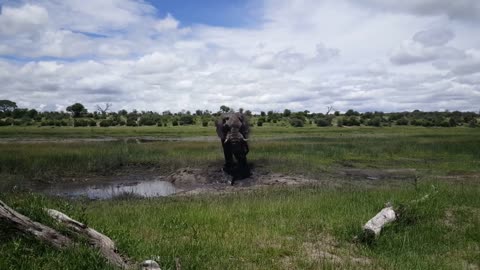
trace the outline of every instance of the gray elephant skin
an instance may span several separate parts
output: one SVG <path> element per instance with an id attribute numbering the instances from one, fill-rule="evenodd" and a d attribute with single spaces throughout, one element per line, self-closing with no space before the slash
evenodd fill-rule
<path id="1" fill-rule="evenodd" d="M 233 180 L 237 180 L 249 177 L 251 174 L 247 161 L 247 155 L 249 151 L 248 142 L 249 128 L 248 121 L 242 113 L 236 112 L 238 113 L 228 113 L 221 115 L 221 116 L 216 123 L 216 129 L 218 137 L 220 138 L 224 154 L 225 162 L 223 169 L 226 173 L 232 175 Z M 234 157 L 237 162 L 236 165 L 234 161 Z"/>

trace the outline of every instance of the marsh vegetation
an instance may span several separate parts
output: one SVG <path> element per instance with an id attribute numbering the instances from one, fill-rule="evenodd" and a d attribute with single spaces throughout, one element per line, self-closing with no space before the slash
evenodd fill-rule
<path id="1" fill-rule="evenodd" d="M 195 195 L 152 198 L 124 196 L 111 200 L 70 199 L 50 196 L 31 191 L 36 184 L 53 185 L 125 178 L 151 179 L 170 175 L 184 168 L 209 172 L 223 165 L 222 151 L 213 127 L 158 127 L 74 128 L 0 127 L 0 151 L 1 199 L 22 213 L 44 223 L 56 226 L 41 210 L 45 207 L 58 209 L 112 237 L 119 245 L 119 249 L 134 259 L 156 258 L 165 269 L 175 269 L 175 259 L 179 259 L 183 269 L 379 269 L 464 269 L 479 267 L 480 219 L 480 150 L 479 130 L 465 127 L 448 128 L 398 127 L 373 128 L 369 127 L 310 127 L 296 128 L 265 125 L 253 128 L 249 158 L 254 170 L 253 186 L 264 177 L 289 176 L 312 180 L 301 185 L 271 184 L 252 188 L 241 185 L 229 188 L 227 192 L 208 192 Z M 29 238 L 9 233 L 7 226 L 2 223 L 0 247 L 0 269 L 18 268 L 23 269 L 109 269 L 108 265 L 85 245 L 66 251 L 60 251 Z M 433 185 L 438 192 L 432 199 L 410 211 L 406 221 L 387 227 L 378 240 L 370 245 L 351 241 L 364 223 L 379 211 L 387 201 L 400 205 L 429 193 Z M 205 179 L 216 175 L 209 173 Z"/>

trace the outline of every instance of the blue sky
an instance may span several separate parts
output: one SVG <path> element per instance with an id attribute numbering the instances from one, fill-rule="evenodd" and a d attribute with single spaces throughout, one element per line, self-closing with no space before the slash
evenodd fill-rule
<path id="1" fill-rule="evenodd" d="M 478 111 L 480 102 L 480 0 L 418 0 L 410 1 L 382 0 L 275 0 L 223 1 L 175 0 L 153 1 L 129 0 L 104 1 L 92 0 L 0 0 L 2 4 L 0 19 L 0 99 L 11 99 L 21 106 L 43 110 L 62 110 L 78 101 L 93 109 L 98 104 L 108 102 L 113 104 L 113 109 L 170 111 L 205 109 L 216 111 L 221 105 L 258 111 L 291 109 L 297 111 L 325 112 L 329 105 L 340 111 L 351 109 L 359 111 L 449 110 Z"/>
<path id="2" fill-rule="evenodd" d="M 234 27 L 244 27 L 254 25 L 256 20 L 255 14 L 258 14 L 261 8 L 261 1 L 233 0 L 201 0 L 197 1 L 187 0 L 151 0 L 150 3 L 158 9 L 158 13 L 160 17 L 164 17 L 168 13 L 172 14 L 177 19 L 184 25 L 189 26 L 196 24 L 204 24 L 213 26 Z"/>

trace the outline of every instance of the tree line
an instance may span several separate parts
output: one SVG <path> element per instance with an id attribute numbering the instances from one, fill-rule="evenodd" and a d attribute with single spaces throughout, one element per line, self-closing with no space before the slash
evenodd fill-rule
<path id="1" fill-rule="evenodd" d="M 129 126 L 179 126 L 190 125 L 213 126 L 215 121 L 222 113 L 233 112 L 232 108 L 222 105 L 216 113 L 208 110 L 182 111 L 173 113 L 167 110 L 160 113 L 152 111 L 122 110 L 115 112 L 111 110 L 112 104 L 97 105 L 95 111 L 89 112 L 82 103 L 76 103 L 68 106 L 65 111 L 38 111 L 34 109 L 19 108 L 15 102 L 8 100 L 0 100 L 0 126 L 64 126 L 83 127 L 88 126 L 92 127 Z M 411 111 L 386 113 L 378 111 L 370 112 L 359 112 L 351 109 L 343 113 L 334 110 L 330 105 L 324 113 L 314 113 L 307 110 L 294 112 L 288 109 L 281 112 L 272 111 L 253 113 L 249 110 L 238 109 L 250 119 L 251 124 L 258 126 L 290 126 L 294 127 L 315 126 L 321 127 L 336 126 L 371 126 L 375 127 L 394 126 L 454 127 L 461 126 L 478 127 L 480 113 L 455 111 L 441 111 L 425 112 L 418 110 Z"/>

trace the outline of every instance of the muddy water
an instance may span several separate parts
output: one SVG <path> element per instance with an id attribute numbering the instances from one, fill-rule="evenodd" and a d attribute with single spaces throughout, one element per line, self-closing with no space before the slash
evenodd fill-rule
<path id="1" fill-rule="evenodd" d="M 99 183 L 88 185 L 54 185 L 42 188 L 42 192 L 51 195 L 72 198 L 86 198 L 95 200 L 96 199 L 110 199 L 122 196 L 136 196 L 148 198 L 151 197 L 155 197 L 168 196 L 176 193 L 177 190 L 173 184 L 167 181 L 153 180 L 147 180 L 145 181 L 125 182 L 121 183 L 117 182 L 105 183 Z"/>

